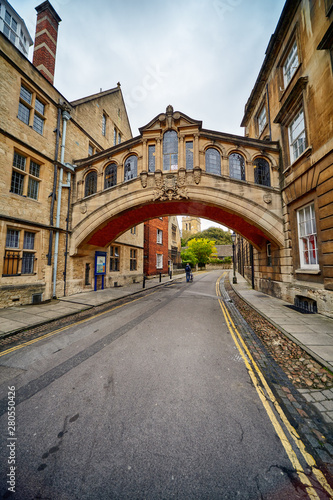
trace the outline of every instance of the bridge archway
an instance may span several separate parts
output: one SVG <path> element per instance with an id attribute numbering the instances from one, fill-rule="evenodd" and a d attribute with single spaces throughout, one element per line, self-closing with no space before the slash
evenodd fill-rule
<path id="1" fill-rule="evenodd" d="M 281 193 L 279 187 L 279 152 L 277 143 L 257 140 L 203 129 L 202 122 L 192 119 L 168 106 L 166 113 L 160 114 L 140 130 L 139 136 L 86 159 L 76 162 L 76 186 L 72 214 L 72 230 L 70 246 L 70 256 L 77 256 L 85 246 L 104 247 L 132 226 L 151 218 L 170 215 L 192 215 L 213 220 L 231 228 L 251 242 L 259 250 L 268 241 L 272 242 L 279 248 L 283 248 L 284 242 Z M 239 153 L 244 160 L 244 177 L 235 178 L 235 173 L 229 169 L 229 155 Z M 217 173 L 207 173 L 206 168 L 206 152 L 210 147 L 219 152 Z M 166 158 L 164 136 L 170 130 L 177 132 L 178 148 Z M 96 191 L 86 197 L 85 182 L 90 171 L 97 171 Z M 105 174 L 108 163 L 116 165 L 116 184 L 106 188 Z M 256 161 L 259 157 L 266 161 L 269 170 L 266 183 L 264 176 L 255 177 Z M 136 158 L 132 166 L 127 163 L 130 157 Z"/>

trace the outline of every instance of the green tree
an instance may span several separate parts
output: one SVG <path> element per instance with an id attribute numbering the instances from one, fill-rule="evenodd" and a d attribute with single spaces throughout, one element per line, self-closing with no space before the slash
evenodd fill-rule
<path id="1" fill-rule="evenodd" d="M 205 238 L 205 239 L 214 240 L 216 245 L 221 245 L 232 244 L 231 235 L 230 231 L 225 231 L 219 228 L 215 227 L 211 227 L 201 232 L 191 236 L 182 242 L 182 246 L 184 241 L 184 247 L 190 240 L 194 239 Z"/>
<path id="2" fill-rule="evenodd" d="M 199 266 L 202 267 L 206 265 L 209 261 L 210 257 L 216 253 L 215 242 L 211 240 L 203 238 L 196 239 L 191 239 L 188 243 L 188 247 L 187 252 L 192 253 L 195 257 Z"/>
<path id="3" fill-rule="evenodd" d="M 189 263 L 191 267 L 193 269 L 198 262 L 198 260 L 192 251 L 188 249 L 187 249 L 181 252 L 181 258 L 183 263 Z"/>

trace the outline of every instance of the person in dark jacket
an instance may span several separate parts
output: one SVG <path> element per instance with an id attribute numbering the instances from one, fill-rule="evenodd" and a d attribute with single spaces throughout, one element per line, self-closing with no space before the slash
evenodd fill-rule
<path id="1" fill-rule="evenodd" d="M 190 281 L 191 273 L 191 268 L 188 262 L 185 267 L 186 277 L 186 281 L 188 282 Z"/>

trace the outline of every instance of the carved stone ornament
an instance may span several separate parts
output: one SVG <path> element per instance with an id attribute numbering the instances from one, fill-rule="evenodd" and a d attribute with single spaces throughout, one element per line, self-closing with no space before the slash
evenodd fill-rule
<path id="1" fill-rule="evenodd" d="M 146 188 L 147 186 L 148 172 L 146 171 L 142 171 L 140 174 L 141 183 L 143 188 Z"/>
<path id="2" fill-rule="evenodd" d="M 86 203 L 82 203 L 80 207 L 80 211 L 83 215 L 84 214 L 87 212 L 87 205 Z"/>
<path id="3" fill-rule="evenodd" d="M 193 170 L 193 177 L 195 184 L 199 185 L 201 178 L 201 173 L 202 171 L 200 167 L 194 167 Z"/>
<path id="4" fill-rule="evenodd" d="M 270 193 L 266 193 L 263 197 L 263 200 L 266 204 L 270 204 L 272 201 L 272 195 Z"/>
<path id="5" fill-rule="evenodd" d="M 188 194 L 187 190 L 185 186 L 186 180 L 186 173 L 185 169 L 180 169 L 177 175 L 171 173 L 163 175 L 159 170 L 155 172 L 155 184 L 157 189 L 155 189 L 153 201 L 159 200 L 160 201 L 188 199 Z"/>

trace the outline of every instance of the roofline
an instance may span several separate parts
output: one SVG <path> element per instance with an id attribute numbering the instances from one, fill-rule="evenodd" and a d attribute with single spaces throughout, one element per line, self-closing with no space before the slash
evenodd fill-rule
<path id="1" fill-rule="evenodd" d="M 266 50 L 264 60 L 255 83 L 245 107 L 244 115 L 241 124 L 242 128 L 246 126 L 256 103 L 256 99 L 261 92 L 266 83 L 268 74 L 272 67 L 275 61 L 275 57 L 279 49 L 285 33 L 289 27 L 301 0 L 287 0 L 284 6 L 274 33 L 271 37 Z"/>
<path id="2" fill-rule="evenodd" d="M 118 86 L 114 88 L 84 97 L 70 102 L 71 106 L 75 107 L 76 106 L 80 105 L 105 96 L 116 92 L 120 90 L 120 85 L 118 85 Z"/>
<path id="3" fill-rule="evenodd" d="M 194 124 L 198 125 L 199 129 L 200 131 L 202 127 L 202 121 L 193 119 L 187 115 L 180 111 L 173 111 L 172 114 L 179 113 L 180 115 Z M 160 113 L 157 115 L 144 126 L 139 128 L 138 131 L 139 129 L 140 134 L 147 129 L 151 125 L 155 122 L 159 120 L 159 118 L 161 115 L 165 115 L 165 117 L 167 113 L 165 112 L 161 113 Z"/>

